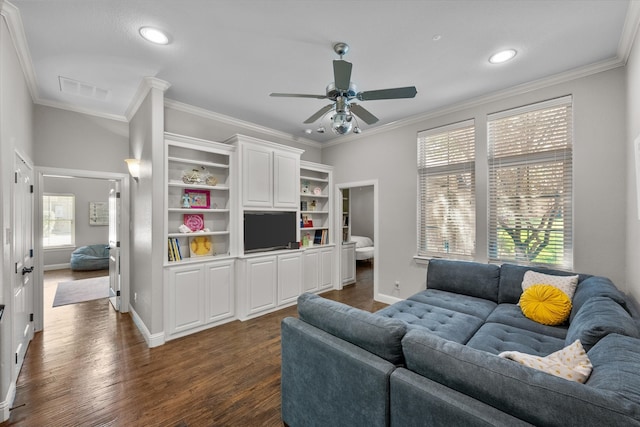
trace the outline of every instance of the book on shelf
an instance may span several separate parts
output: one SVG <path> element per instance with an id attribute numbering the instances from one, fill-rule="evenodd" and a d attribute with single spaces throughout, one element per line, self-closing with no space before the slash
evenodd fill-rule
<path id="1" fill-rule="evenodd" d="M 183 259 L 179 242 L 177 238 L 168 238 L 168 260 L 171 261 L 179 261 Z"/>
<path id="2" fill-rule="evenodd" d="M 315 230 L 313 243 L 315 244 L 313 245 L 324 245 L 328 243 L 327 241 L 328 231 L 329 230 L 323 229 L 321 230 Z"/>

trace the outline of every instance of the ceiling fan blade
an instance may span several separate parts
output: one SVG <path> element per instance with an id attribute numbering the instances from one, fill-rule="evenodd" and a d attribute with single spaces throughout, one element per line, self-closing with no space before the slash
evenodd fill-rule
<path id="1" fill-rule="evenodd" d="M 349 106 L 352 113 L 356 115 L 360 118 L 366 123 L 370 125 L 376 123 L 379 119 L 376 117 L 363 107 L 352 102 Z"/>
<path id="2" fill-rule="evenodd" d="M 346 61 L 342 60 L 333 60 L 334 74 L 334 83 L 336 88 L 341 91 L 347 91 L 349 90 L 352 67 L 352 64 Z"/>
<path id="3" fill-rule="evenodd" d="M 406 87 L 398 88 L 377 90 L 361 92 L 357 94 L 357 98 L 362 101 L 373 100 L 388 99 L 411 98 L 415 97 L 417 93 L 415 86 Z"/>
<path id="4" fill-rule="evenodd" d="M 326 95 L 301 94 L 279 93 L 271 93 L 270 96 L 273 97 L 289 97 L 304 98 L 323 99 L 327 99 Z"/>
<path id="5" fill-rule="evenodd" d="M 305 124 L 309 124 L 314 122 L 317 120 L 329 111 L 333 109 L 334 108 L 334 104 L 330 104 L 318 110 L 315 114 L 314 114 L 306 120 L 304 122 Z"/>

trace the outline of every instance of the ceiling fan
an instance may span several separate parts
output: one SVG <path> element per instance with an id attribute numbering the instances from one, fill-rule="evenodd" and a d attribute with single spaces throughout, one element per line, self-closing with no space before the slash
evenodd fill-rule
<path id="1" fill-rule="evenodd" d="M 336 111 L 331 118 L 332 123 L 331 128 L 337 134 L 342 135 L 347 134 L 353 129 L 354 133 L 360 133 L 361 131 L 355 119 L 356 125 L 354 129 L 353 124 L 355 115 L 369 125 L 376 123 L 379 119 L 362 106 L 352 101 L 356 100 L 361 101 L 388 99 L 413 98 L 417 93 L 415 86 L 358 92 L 356 85 L 350 81 L 352 68 L 352 64 L 342 59 L 349 49 L 348 44 L 341 42 L 334 45 L 334 51 L 340 56 L 340 60 L 333 60 L 334 81 L 327 86 L 325 95 L 278 93 L 270 93 L 271 97 L 289 97 L 323 99 L 328 99 L 334 102 L 323 107 L 303 122 L 309 124 L 314 122 L 330 112 Z M 322 125 L 317 132 L 325 132 Z"/>

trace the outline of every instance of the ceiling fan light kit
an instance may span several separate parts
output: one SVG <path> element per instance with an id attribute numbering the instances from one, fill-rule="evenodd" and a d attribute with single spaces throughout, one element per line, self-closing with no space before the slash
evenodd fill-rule
<path id="1" fill-rule="evenodd" d="M 278 93 L 270 93 L 271 97 L 288 97 L 322 99 L 328 99 L 333 102 L 323 107 L 303 122 L 310 124 L 335 112 L 330 118 L 332 131 L 338 135 L 345 135 L 351 132 L 358 134 L 363 132 L 357 123 L 356 115 L 368 125 L 376 123 L 379 119 L 362 106 L 351 101 L 355 99 L 362 101 L 390 99 L 413 98 L 417 93 L 415 86 L 359 92 L 356 85 L 350 81 L 352 69 L 352 64 L 341 58 L 349 51 L 349 45 L 343 42 L 334 44 L 334 52 L 339 55 L 341 59 L 333 61 L 334 81 L 327 86 L 325 95 Z M 325 133 L 325 127 L 321 125 L 316 132 Z"/>

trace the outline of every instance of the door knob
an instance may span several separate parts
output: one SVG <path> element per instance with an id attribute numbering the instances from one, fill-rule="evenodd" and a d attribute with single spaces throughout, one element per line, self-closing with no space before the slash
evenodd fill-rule
<path id="1" fill-rule="evenodd" d="M 22 275 L 24 275 L 30 273 L 34 270 L 34 267 L 32 266 L 30 267 L 23 267 L 22 271 Z"/>

